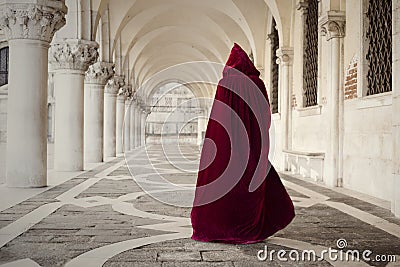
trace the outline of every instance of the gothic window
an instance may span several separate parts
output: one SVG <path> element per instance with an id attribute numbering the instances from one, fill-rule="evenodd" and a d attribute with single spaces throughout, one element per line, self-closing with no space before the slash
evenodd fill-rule
<path id="1" fill-rule="evenodd" d="M 270 98 L 271 112 L 272 114 L 277 113 L 278 113 L 278 93 L 279 73 L 279 66 L 276 61 L 277 61 L 276 51 L 279 47 L 279 39 L 278 32 L 276 28 L 276 23 L 274 19 L 273 18 L 272 26 L 272 30 L 270 35 L 269 35 L 271 43 L 271 94 Z"/>
<path id="2" fill-rule="evenodd" d="M 304 26 L 304 35 L 303 58 L 303 106 L 308 107 L 317 105 L 317 89 L 318 67 L 318 0 L 308 0 L 308 4 L 307 13 L 305 17 Z"/>
<path id="3" fill-rule="evenodd" d="M 373 0 L 369 0 L 366 14 L 367 22 L 366 28 L 367 48 L 366 58 L 368 71 L 367 72 L 367 95 L 377 94 L 391 91 L 392 83 L 392 1 Z"/>
<path id="4" fill-rule="evenodd" d="M 9 59 L 9 48 L 7 47 L 5 47 L 0 49 L 0 86 L 2 86 L 6 84 L 8 84 L 8 77 Z"/>

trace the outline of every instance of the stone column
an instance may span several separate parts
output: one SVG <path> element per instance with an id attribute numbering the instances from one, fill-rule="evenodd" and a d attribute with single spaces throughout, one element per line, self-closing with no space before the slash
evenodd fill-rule
<path id="1" fill-rule="evenodd" d="M 130 88 L 126 86 L 124 86 L 125 97 L 125 101 L 124 120 L 124 134 L 123 138 L 124 146 L 124 151 L 125 153 L 129 151 L 130 151 L 130 106 L 132 101 L 131 96 L 131 91 L 129 90 Z"/>
<path id="2" fill-rule="evenodd" d="M 141 125 L 140 118 L 140 109 L 136 101 L 135 104 L 135 119 L 136 123 L 135 128 L 135 141 L 136 147 L 140 147 L 140 129 Z"/>
<path id="3" fill-rule="evenodd" d="M 135 132 L 136 121 L 135 118 L 135 113 L 134 100 L 132 96 L 132 98 L 131 105 L 130 105 L 128 113 L 129 111 L 130 113 L 129 117 L 130 119 L 130 150 L 133 150 L 136 146 L 135 147 L 136 142 L 135 137 L 136 139 Z M 132 95 L 135 93 L 133 91 Z"/>
<path id="4" fill-rule="evenodd" d="M 33 1 L 19 1 L 3 0 L 0 5 L 0 27 L 7 36 L 9 47 L 9 61 L 8 108 L 6 167 L 6 184 L 11 187 L 42 187 L 47 185 L 47 113 L 48 49 L 55 32 L 65 25 L 65 16 L 67 9 L 63 1 L 49 0 L 38 5 Z"/>
<path id="5" fill-rule="evenodd" d="M 109 158 L 116 157 L 117 151 L 116 152 L 117 124 L 117 96 L 120 86 L 123 85 L 123 77 L 119 76 L 114 76 L 114 78 L 109 81 L 105 88 L 104 101 L 104 111 L 105 109 L 104 118 L 105 121 L 104 126 L 104 159 Z"/>
<path id="6" fill-rule="evenodd" d="M 117 108 L 116 115 L 116 154 L 120 154 L 124 152 L 123 139 L 124 116 L 125 106 L 125 96 L 120 90 L 117 97 L 117 105 L 116 110 Z"/>
<path id="7" fill-rule="evenodd" d="M 131 140 L 131 149 L 133 149 L 137 147 L 136 131 L 137 123 L 136 112 L 135 97 L 134 97 L 131 104 Z M 133 121 L 133 126 L 132 124 Z"/>
<path id="8" fill-rule="evenodd" d="M 145 125 L 146 127 L 146 122 L 147 114 L 145 110 L 142 110 L 141 115 L 141 122 L 140 126 L 141 130 L 141 135 L 140 133 L 141 138 L 140 142 L 143 147 L 145 144 L 146 132 Z"/>
<path id="9" fill-rule="evenodd" d="M 142 124 L 141 119 L 142 121 L 142 110 L 138 104 L 136 111 L 136 118 L 137 116 L 136 123 L 136 146 L 138 147 L 142 146 L 142 127 L 141 129 Z"/>
<path id="10" fill-rule="evenodd" d="M 89 67 L 89 69 L 86 73 L 84 95 L 84 156 L 85 162 L 94 163 L 103 162 L 103 139 L 104 117 L 104 104 L 105 100 L 104 87 L 108 80 L 113 74 L 113 63 L 97 62 Z"/>
<path id="11" fill-rule="evenodd" d="M 77 39 L 67 39 L 54 43 L 51 48 L 51 56 L 50 61 L 52 69 L 55 71 L 54 80 L 56 107 L 55 130 L 55 142 L 54 169 L 57 171 L 81 171 L 84 167 L 84 92 L 84 83 L 85 73 L 91 65 L 97 60 L 98 52 L 97 53 L 98 44 L 95 42 Z"/>
<path id="12" fill-rule="evenodd" d="M 203 141 L 203 129 L 204 131 L 206 127 L 205 124 L 206 121 L 204 112 L 206 111 L 202 110 L 201 110 L 197 119 L 198 120 L 198 124 L 197 131 L 198 129 L 197 140 L 197 145 L 202 145 Z"/>
<path id="13" fill-rule="evenodd" d="M 340 132 L 339 127 L 340 105 L 343 105 L 343 99 L 339 98 L 341 87 L 341 74 L 340 76 L 341 69 L 340 58 L 341 54 L 340 49 L 340 39 L 344 37 L 345 21 L 345 16 L 343 12 L 328 11 L 327 15 L 321 18 L 320 22 L 322 34 L 326 36 L 327 40 L 330 44 L 330 49 L 331 63 L 327 69 L 330 73 L 328 82 L 329 86 L 330 97 L 328 106 L 330 110 L 330 136 L 328 144 L 327 153 L 325 160 L 325 183 L 329 186 L 335 187 L 342 185 L 339 182 L 339 148 Z"/>
<path id="14" fill-rule="evenodd" d="M 281 47 L 276 52 L 278 57 L 277 62 L 280 66 L 280 87 L 282 99 L 281 100 L 281 113 L 282 141 L 282 148 L 285 150 L 291 149 L 291 142 L 292 144 L 291 135 L 291 109 L 290 100 L 292 93 L 293 67 L 293 56 L 294 52 L 292 47 Z M 284 158 L 282 158 L 283 164 L 280 166 L 284 166 L 284 170 L 287 170 L 287 164 Z"/>
<path id="15" fill-rule="evenodd" d="M 400 217 L 400 115 L 400 75 L 398 75 L 400 72 L 400 21 L 399 17 L 400 11 L 400 0 L 392 1 L 393 4 L 392 9 L 392 31 L 393 35 L 392 54 L 393 59 L 392 64 L 392 98 L 393 96 L 392 104 L 393 116 L 392 116 L 393 154 L 392 161 L 393 159 L 393 190 L 392 211 L 396 217 Z"/>

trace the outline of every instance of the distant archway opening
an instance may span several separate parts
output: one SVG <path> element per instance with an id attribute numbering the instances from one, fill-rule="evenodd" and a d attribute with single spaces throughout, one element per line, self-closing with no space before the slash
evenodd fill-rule
<path id="1" fill-rule="evenodd" d="M 198 115 L 200 112 L 200 106 L 193 92 L 185 85 L 175 82 L 171 82 L 161 86 L 155 91 L 150 100 L 150 113 L 146 121 L 146 143 L 151 144 L 183 143 L 192 144 L 197 144 L 198 136 Z"/>

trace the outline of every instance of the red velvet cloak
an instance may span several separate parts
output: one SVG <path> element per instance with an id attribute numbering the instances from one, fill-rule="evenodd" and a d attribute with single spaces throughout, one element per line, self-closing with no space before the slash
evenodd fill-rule
<path id="1" fill-rule="evenodd" d="M 260 73 L 240 46 L 235 43 L 223 72 L 223 76 L 218 85 L 204 140 L 201 156 L 195 195 L 191 216 L 193 231 L 192 239 L 207 242 L 213 241 L 218 242 L 244 244 L 262 241 L 288 225 L 295 216 L 293 204 L 277 173 L 268 160 L 269 144 L 269 130 L 271 117 L 265 85 L 259 77 Z"/>

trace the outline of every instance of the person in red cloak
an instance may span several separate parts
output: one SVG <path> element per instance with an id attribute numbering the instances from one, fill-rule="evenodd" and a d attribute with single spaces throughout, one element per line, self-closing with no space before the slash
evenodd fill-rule
<path id="1" fill-rule="evenodd" d="M 223 78 L 219 81 L 202 149 L 194 201 L 191 216 L 193 231 L 192 239 L 205 242 L 218 242 L 240 244 L 260 242 L 285 227 L 291 222 L 295 215 L 293 204 L 276 171 L 268 160 L 269 146 L 269 130 L 271 119 L 268 97 L 264 83 L 259 77 L 260 74 L 243 49 L 235 43 L 223 72 Z"/>

